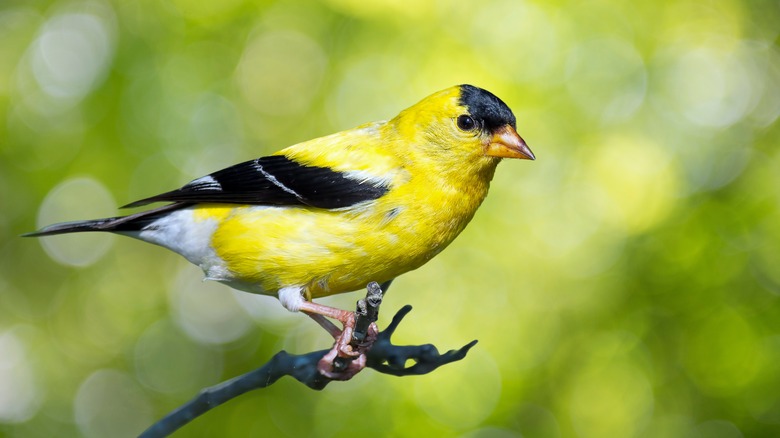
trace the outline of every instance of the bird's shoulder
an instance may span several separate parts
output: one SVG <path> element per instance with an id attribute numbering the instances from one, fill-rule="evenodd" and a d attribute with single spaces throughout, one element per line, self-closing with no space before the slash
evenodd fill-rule
<path id="1" fill-rule="evenodd" d="M 404 157 L 395 146 L 397 142 L 396 136 L 392 129 L 388 129 L 387 121 L 381 121 L 364 124 L 352 129 L 346 130 L 291 146 L 278 152 L 273 155 L 281 155 L 302 165 L 326 168 L 339 172 L 351 175 L 358 175 L 362 174 L 365 178 L 381 180 L 388 184 L 392 182 L 393 177 L 404 164 Z"/>

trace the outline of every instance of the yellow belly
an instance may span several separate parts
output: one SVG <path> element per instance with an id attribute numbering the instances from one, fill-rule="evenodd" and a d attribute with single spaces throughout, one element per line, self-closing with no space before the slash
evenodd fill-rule
<path id="1" fill-rule="evenodd" d="M 282 287 L 301 286 L 309 299 L 361 289 L 370 281 L 384 282 L 419 267 L 441 251 L 463 230 L 481 201 L 483 196 L 474 203 L 461 199 L 457 207 L 443 208 L 441 204 L 419 204 L 415 207 L 396 208 L 392 199 L 374 202 L 357 209 L 344 211 L 333 211 L 304 207 L 268 207 L 207 205 L 196 207 L 196 215 L 203 219 L 216 220 L 220 223 L 212 237 L 212 247 L 231 275 L 229 283 L 243 284 L 242 289 L 273 295 Z"/>

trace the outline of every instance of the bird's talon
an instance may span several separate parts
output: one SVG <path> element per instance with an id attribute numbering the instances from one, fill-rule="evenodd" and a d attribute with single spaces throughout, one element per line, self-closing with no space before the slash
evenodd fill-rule
<path id="1" fill-rule="evenodd" d="M 321 375 L 333 380 L 348 380 L 365 368 L 367 361 L 366 355 L 358 353 L 356 357 L 347 359 L 342 358 L 338 355 L 339 351 L 336 345 L 318 362 L 318 369 Z"/>
<path id="2" fill-rule="evenodd" d="M 378 336 L 379 331 L 377 325 L 372 322 L 369 326 L 364 339 L 357 343 L 353 338 L 356 320 L 354 313 L 349 313 L 342 318 L 336 318 L 344 324 L 341 334 L 337 336 L 332 349 L 318 362 L 318 369 L 322 375 L 334 380 L 349 380 L 366 366 L 367 360 L 366 354 Z"/>

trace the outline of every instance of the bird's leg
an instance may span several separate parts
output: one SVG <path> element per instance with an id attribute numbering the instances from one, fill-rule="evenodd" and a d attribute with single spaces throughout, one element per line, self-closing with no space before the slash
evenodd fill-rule
<path id="1" fill-rule="evenodd" d="M 310 315 L 319 315 L 340 321 L 343 324 L 347 324 L 350 317 L 354 318 L 352 312 L 332 307 L 319 304 L 309 301 L 302 301 L 298 310 L 306 313 Z"/>
<path id="2" fill-rule="evenodd" d="M 336 339 L 343 334 L 343 330 L 340 330 L 331 322 L 326 318 L 331 318 L 339 321 L 343 324 L 345 328 L 350 327 L 354 328 L 354 314 L 345 310 L 322 305 L 315 303 L 304 298 L 303 288 L 297 287 L 286 287 L 279 291 L 278 297 L 283 306 L 291 311 L 302 311 L 310 317 L 328 332 L 332 336 Z M 371 296 L 371 300 L 376 301 L 376 297 L 380 297 L 378 302 L 381 302 L 381 297 L 389 288 L 393 280 L 393 278 L 381 284 L 381 286 L 369 286 L 369 291 L 367 299 Z"/>
<path id="3" fill-rule="evenodd" d="M 325 317 L 323 315 L 310 313 L 304 313 L 316 322 L 323 328 L 335 339 L 336 339 L 341 335 L 342 331 L 338 327 Z"/>
<path id="4" fill-rule="evenodd" d="M 307 301 L 300 303 L 299 310 L 305 312 L 335 337 L 334 347 L 318 362 L 318 368 L 321 374 L 331 379 L 338 380 L 348 380 L 365 368 L 367 361 L 366 354 L 370 349 L 378 335 L 378 329 L 375 323 L 383 295 L 381 287 L 377 283 L 373 282 L 367 286 L 368 291 L 366 298 L 358 301 L 356 311 L 352 312 L 321 305 Z M 338 320 L 343 323 L 343 330 L 339 331 L 326 317 Z"/>
<path id="5" fill-rule="evenodd" d="M 319 304 L 309 301 L 305 301 L 300 304 L 299 310 L 305 313 L 321 325 L 327 331 L 333 336 L 336 341 L 334 348 L 338 350 L 340 357 L 355 357 L 361 354 L 353 350 L 351 345 L 355 324 L 355 317 L 354 313 L 348 311 Z M 342 323 L 344 329 L 340 330 L 336 326 L 325 318 L 331 318 L 337 320 Z"/>
<path id="6" fill-rule="evenodd" d="M 296 312 L 300 311 L 305 313 L 309 316 L 335 338 L 341 335 L 342 331 L 326 318 L 331 318 L 345 323 L 348 319 L 350 312 L 327 306 L 314 303 L 306 299 L 304 288 L 298 286 L 284 287 L 278 291 L 278 297 L 282 306 L 292 312 Z"/>
<path id="7" fill-rule="evenodd" d="M 383 296 L 383 289 L 389 287 L 391 280 L 386 282 L 381 286 L 375 282 L 369 283 L 367 287 L 368 291 L 366 297 L 358 302 L 356 311 L 352 312 L 315 303 L 306 299 L 303 288 L 297 287 L 287 287 L 279 290 L 278 297 L 283 306 L 291 311 L 300 311 L 306 314 L 327 331 L 335 340 L 334 347 L 318 362 L 318 368 L 321 374 L 331 379 L 338 380 L 348 380 L 360 371 L 366 366 L 366 354 L 370 349 L 378 335 L 378 329 L 375 322 L 378 316 L 378 312 Z M 343 325 L 343 329 L 339 330 L 328 318 L 340 321 Z"/>

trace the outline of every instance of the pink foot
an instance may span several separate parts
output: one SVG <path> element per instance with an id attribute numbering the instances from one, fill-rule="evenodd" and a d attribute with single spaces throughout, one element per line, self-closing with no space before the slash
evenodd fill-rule
<path id="1" fill-rule="evenodd" d="M 348 380 L 365 368 L 366 364 L 366 353 L 376 339 L 378 334 L 378 329 L 375 323 L 371 323 L 369 327 L 366 339 L 359 343 L 354 343 L 352 338 L 355 322 L 354 314 L 350 314 L 350 317 L 344 321 L 344 328 L 336 340 L 333 347 L 318 363 L 318 369 L 322 375 L 334 380 Z"/>

